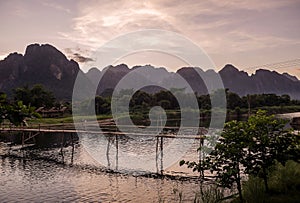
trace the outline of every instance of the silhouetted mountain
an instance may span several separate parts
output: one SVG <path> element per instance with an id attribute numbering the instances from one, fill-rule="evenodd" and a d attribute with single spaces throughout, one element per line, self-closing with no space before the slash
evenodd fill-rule
<path id="1" fill-rule="evenodd" d="M 300 81 L 294 76 L 289 75 L 285 74 L 279 74 L 279 72 L 262 69 L 257 70 L 255 73 L 250 76 L 244 71 L 240 71 L 231 65 L 226 65 L 219 73 L 224 83 L 224 87 L 229 89 L 231 91 L 237 93 L 242 96 L 249 94 L 253 94 L 272 93 L 280 95 L 287 94 L 296 99 L 300 99 Z"/>
<path id="2" fill-rule="evenodd" d="M 13 88 L 21 87 L 25 85 L 42 84 L 48 89 L 53 91 L 57 98 L 71 100 L 74 84 L 77 74 L 84 82 L 82 92 L 90 90 L 93 86 L 97 86 L 97 94 L 104 95 L 110 95 L 117 85 L 121 80 L 120 88 L 142 87 L 145 83 L 151 85 L 141 88 L 146 91 L 152 93 L 162 90 L 164 86 L 166 89 L 175 88 L 186 88 L 189 84 L 193 91 L 199 94 L 206 94 L 215 81 L 211 79 L 219 74 L 223 81 L 224 87 L 242 96 L 249 94 L 273 93 L 278 95 L 287 94 L 296 99 L 300 99 L 300 81 L 294 76 L 287 73 L 281 74 L 274 71 L 260 69 L 251 75 L 243 71 L 239 71 L 235 66 L 229 64 L 217 73 L 213 70 L 204 71 L 199 68 L 184 67 L 175 72 L 169 72 L 164 68 L 156 68 L 150 65 L 140 66 L 135 66 L 130 70 L 126 64 L 122 64 L 115 66 L 108 66 L 101 71 L 96 68 L 92 68 L 85 75 L 80 69 L 77 63 L 73 60 L 68 60 L 65 55 L 54 47 L 47 44 L 43 45 L 33 44 L 27 47 L 24 55 L 16 53 L 9 54 L 4 60 L 0 61 L 0 91 L 10 93 Z M 208 87 L 203 84 L 207 83 Z M 124 75 L 127 75 L 125 80 Z"/>
<path id="3" fill-rule="evenodd" d="M 116 86 L 126 74 L 126 81 L 125 78 L 122 84 L 121 83 L 121 88 L 126 89 L 126 88 L 130 89 L 133 88 L 135 89 L 147 83 L 151 84 L 152 83 L 157 84 L 165 78 L 169 76 L 170 73 L 164 68 L 155 68 L 149 65 L 143 66 L 136 66 L 129 70 L 128 65 L 122 64 L 115 66 L 109 66 L 105 68 L 101 71 L 95 68 L 90 69 L 86 74 L 93 84 L 98 85 L 97 94 L 106 96 L 111 95 Z M 156 92 L 163 89 L 157 86 L 151 85 L 144 88 L 140 88 L 146 91 L 152 93 Z"/>
<path id="4" fill-rule="evenodd" d="M 155 82 L 159 83 L 165 79 L 170 76 L 170 74 L 166 69 L 161 67 L 157 68 L 154 67 L 150 65 L 146 65 L 142 66 L 135 66 L 131 69 L 133 70 L 137 70 L 138 68 L 138 73 L 149 80 Z"/>
<path id="5" fill-rule="evenodd" d="M 296 99 L 300 99 L 300 81 L 294 76 L 287 74 L 280 74 L 275 71 L 271 71 L 262 69 L 257 70 L 256 73 L 249 76 L 246 72 L 237 70 L 237 68 L 230 64 L 227 65 L 217 73 L 213 70 L 204 71 L 200 68 L 184 67 L 178 70 L 176 73 L 170 72 L 163 68 L 155 68 L 149 65 L 143 66 L 136 66 L 130 69 L 124 64 L 115 67 L 113 66 L 107 67 L 104 75 L 98 87 L 98 93 L 101 94 L 109 89 L 112 91 L 118 83 L 124 76 L 132 71 L 139 69 L 139 72 L 131 74 L 129 81 L 137 86 L 153 80 L 158 86 L 150 86 L 142 89 L 150 93 L 159 91 L 163 89 L 159 87 L 160 86 L 167 88 L 186 88 L 189 84 L 195 93 L 202 94 L 207 94 L 210 86 L 212 87 L 214 82 L 213 79 L 218 73 L 221 78 L 225 88 L 242 96 L 249 94 L 273 93 L 278 95 L 287 94 Z M 131 87 L 127 83 L 123 88 L 126 89 L 125 87 Z M 208 87 L 205 86 L 204 80 L 205 80 Z"/>
<path id="6" fill-rule="evenodd" d="M 202 94 L 208 94 L 208 91 L 203 79 L 205 76 L 204 77 L 205 73 L 202 69 L 198 68 L 184 67 L 175 72 L 178 74 L 186 80 L 193 90 L 195 92 L 196 92 L 201 95 Z M 203 74 L 203 78 L 196 72 L 196 68 L 201 75 Z M 176 87 L 179 88 L 181 87 Z M 175 80 L 174 82 L 176 82 Z"/>
<path id="7" fill-rule="evenodd" d="M 114 89 L 118 83 L 123 77 L 124 76 L 130 72 L 130 70 L 127 65 L 123 64 L 119 64 L 121 65 L 113 66 L 109 66 L 105 68 L 102 72 L 102 76 L 101 81 L 100 81 L 98 86 L 97 93 L 100 94 L 106 90 L 107 89 Z"/>
<path id="8" fill-rule="evenodd" d="M 95 85 L 98 85 L 98 83 L 100 80 L 102 76 L 102 72 L 98 69 L 94 67 L 94 68 L 89 69 L 89 70 L 86 74 L 87 78 Z"/>
<path id="9" fill-rule="evenodd" d="M 231 91 L 236 93 L 240 95 L 244 95 L 253 93 L 255 92 L 252 85 L 252 81 L 251 79 L 246 72 L 242 71 L 240 71 L 232 65 L 231 64 L 227 64 L 223 69 L 219 71 L 219 73 L 223 81 L 224 87 L 229 89 Z"/>
<path id="10" fill-rule="evenodd" d="M 298 81 L 294 81 L 281 74 L 280 74 L 275 71 L 271 71 L 262 69 L 258 69 L 255 74 L 251 75 L 251 77 L 253 80 L 253 84 L 256 88 L 256 92 L 253 93 L 274 93 L 280 95 L 284 94 L 288 94 L 295 98 L 300 98 L 300 82 Z"/>
<path id="11" fill-rule="evenodd" d="M 43 45 L 35 44 L 27 46 L 24 56 L 16 53 L 11 54 L 0 62 L 0 90 L 10 94 L 13 88 L 21 87 L 27 85 L 41 84 L 54 93 L 57 98 L 70 100 L 72 97 L 73 87 L 77 74 L 81 74 L 83 78 L 86 77 L 79 67 L 77 62 L 73 60 L 68 60 L 65 55 L 54 47 L 47 44 Z"/>
<path id="12" fill-rule="evenodd" d="M 295 76 L 293 76 L 288 73 L 284 73 L 281 75 L 283 75 L 290 79 L 294 81 L 298 81 L 298 78 Z"/>

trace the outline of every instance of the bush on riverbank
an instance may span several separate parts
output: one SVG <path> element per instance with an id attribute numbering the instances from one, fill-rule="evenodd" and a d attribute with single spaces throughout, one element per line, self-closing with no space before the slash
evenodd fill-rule
<path id="1" fill-rule="evenodd" d="M 264 186 L 263 180 L 259 177 L 249 176 L 248 180 L 244 182 L 243 187 L 243 192 L 244 198 L 246 203 L 275 202 L 281 203 L 292 202 L 298 202 L 300 198 L 300 164 L 294 161 L 289 160 L 284 167 L 281 163 L 277 163 L 273 171 L 270 171 L 269 184 L 270 192 L 266 193 Z"/>
<path id="2" fill-rule="evenodd" d="M 210 171 L 216 175 L 216 181 L 220 187 L 225 187 L 230 189 L 236 187 L 240 202 L 245 202 L 245 194 L 250 199 L 259 195 L 261 199 L 264 199 L 264 194 L 269 195 L 277 192 L 281 193 L 288 190 L 292 187 L 299 188 L 298 183 L 291 184 L 291 180 L 287 179 L 288 176 L 297 175 L 293 170 L 287 170 L 278 164 L 290 166 L 290 160 L 300 161 L 299 136 L 295 135 L 289 130 L 285 128 L 286 120 L 277 119 L 273 116 L 268 116 L 265 111 L 259 110 L 256 114 L 250 117 L 247 122 L 239 121 L 231 121 L 226 124 L 216 145 L 212 152 L 206 155 L 206 157 L 198 162 L 181 161 L 180 165 L 185 165 L 200 173 L 200 177 L 204 180 L 204 171 Z M 242 185 L 242 173 L 250 176 L 248 183 Z M 204 153 L 205 146 L 200 146 L 199 153 Z M 275 168 L 277 173 L 272 172 Z"/>

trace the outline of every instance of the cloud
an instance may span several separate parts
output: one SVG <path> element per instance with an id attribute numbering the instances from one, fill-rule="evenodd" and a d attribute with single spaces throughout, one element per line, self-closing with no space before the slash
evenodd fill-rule
<path id="1" fill-rule="evenodd" d="M 65 51 L 67 54 L 69 58 L 71 58 L 79 63 L 85 63 L 94 61 L 94 59 L 89 57 L 84 56 L 78 52 L 88 52 L 85 50 L 81 49 L 77 47 L 77 48 L 74 49 L 70 48 L 66 48 Z"/>
<path id="2" fill-rule="evenodd" d="M 202 1 L 188 0 L 184 1 L 180 0 L 168 1 L 170 0 L 137 1 L 115 0 L 117 1 L 102 0 L 100 4 L 99 1 L 92 1 L 88 4 L 84 1 L 78 2 L 78 15 L 73 19 L 72 30 L 69 32 L 60 32 L 60 38 L 70 40 L 93 51 L 96 50 L 108 41 L 120 35 L 131 32 L 146 29 L 163 29 L 177 32 L 185 36 L 190 39 L 205 50 L 210 55 L 221 57 L 228 62 L 235 62 L 227 60 L 243 60 L 238 58 L 237 55 L 246 55 L 244 61 L 256 58 L 255 54 L 268 50 L 270 54 L 280 49 L 289 50 L 285 47 L 299 46 L 300 40 L 298 33 L 300 32 L 299 19 L 300 15 L 297 9 L 300 5 L 299 2 L 292 0 L 280 0 L 276 1 L 270 0 L 263 1 L 259 0 L 248 1 L 238 0 L 231 1 L 227 0 L 222 1 L 214 0 Z M 285 52 L 282 58 L 286 57 L 292 53 Z M 294 51 L 290 48 L 290 52 Z"/>
<path id="3" fill-rule="evenodd" d="M 73 59 L 78 62 L 81 63 L 86 63 L 87 62 L 94 61 L 94 59 L 80 55 L 79 53 L 74 53 L 73 55 Z"/>
<path id="4" fill-rule="evenodd" d="M 49 2 L 42 1 L 42 3 L 41 1 L 42 5 L 50 8 L 56 9 L 56 10 L 65 12 L 69 14 L 71 13 L 71 10 L 66 8 L 59 4 L 52 2 L 51 3 Z"/>
<path id="5" fill-rule="evenodd" d="M 172 24 L 168 21 L 168 15 L 154 8 L 149 4 L 138 1 L 124 1 L 120 0 L 112 2 L 110 1 L 102 1 L 102 3 L 96 2 L 92 2 L 88 4 L 84 2 L 79 3 L 78 7 L 81 7 L 79 15 L 73 19 L 73 32 L 65 33 L 67 32 L 60 32 L 61 38 L 70 39 L 77 42 L 95 49 L 107 41 L 117 36 L 125 33 L 143 29 L 157 29 L 157 28 L 169 30 L 176 30 Z"/>
<path id="6" fill-rule="evenodd" d="M 142 29 L 164 29 L 179 32 L 188 36 L 196 41 L 208 43 L 210 48 L 213 43 L 217 48 L 219 43 L 214 43 L 216 38 L 210 37 L 215 35 L 223 37 L 223 41 L 236 37 L 236 34 L 230 35 L 232 31 L 247 32 L 247 23 L 252 25 L 252 21 L 256 20 L 255 15 L 263 15 L 260 13 L 255 13 L 264 10 L 276 9 L 283 6 L 290 5 L 293 1 L 270 1 L 268 4 L 259 0 L 249 1 L 242 1 L 238 0 L 232 1 L 218 1 L 214 0 L 206 1 L 191 1 L 193 0 L 182 1 L 176 0 L 171 2 L 164 0 L 155 0 L 150 2 L 117 0 L 113 3 L 110 1 L 102 1 L 102 3 L 94 2 L 87 4 L 83 2 L 78 5 L 82 8 L 80 15 L 74 19 L 74 26 L 73 24 L 74 33 L 64 36 L 67 37 L 72 37 L 78 41 L 90 46 L 97 46 L 112 38 L 124 33 Z M 222 36 L 220 35 L 227 35 L 229 39 Z"/>
<path id="7" fill-rule="evenodd" d="M 0 60 L 4 60 L 9 54 L 0 54 Z"/>

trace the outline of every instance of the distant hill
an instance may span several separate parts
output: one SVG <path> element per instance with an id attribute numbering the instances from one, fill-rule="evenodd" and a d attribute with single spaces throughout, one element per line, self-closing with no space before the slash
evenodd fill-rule
<path id="1" fill-rule="evenodd" d="M 281 74 L 277 73 L 279 72 L 262 69 L 257 70 L 255 73 L 249 76 L 246 72 L 240 71 L 236 68 L 231 65 L 226 65 L 219 73 L 223 81 L 225 87 L 230 89 L 231 91 L 241 95 L 253 94 L 272 93 L 279 95 L 287 94 L 291 96 L 292 98 L 296 99 L 300 99 L 300 81 L 294 76 L 285 73 Z"/>
<path id="2" fill-rule="evenodd" d="M 73 60 L 68 60 L 65 55 L 54 47 L 47 44 L 43 45 L 35 44 L 27 46 L 24 56 L 22 54 L 14 53 L 7 56 L 4 60 L 0 61 L 0 91 L 10 94 L 13 88 L 21 87 L 25 85 L 41 84 L 54 93 L 57 98 L 70 100 L 72 97 L 73 87 L 77 74 L 80 74 L 86 77 L 82 71 L 81 71 L 77 62 Z"/>
<path id="3" fill-rule="evenodd" d="M 209 79 L 218 73 L 221 77 L 225 88 L 242 96 L 249 94 L 273 93 L 278 95 L 287 94 L 296 99 L 300 99 L 300 82 L 296 77 L 286 73 L 280 74 L 275 71 L 271 71 L 262 69 L 257 70 L 255 74 L 249 75 L 245 71 L 240 71 L 232 65 L 228 64 L 217 73 L 213 70 L 204 71 L 199 68 L 184 67 L 180 69 L 175 73 L 169 72 L 164 68 L 156 68 L 150 65 L 140 66 L 136 66 L 131 69 L 125 64 L 121 64 L 116 66 L 109 66 L 101 71 L 96 68 L 91 68 L 85 75 L 80 69 L 78 63 L 73 60 L 68 60 L 65 55 L 54 47 L 47 44 L 43 45 L 33 44 L 27 47 L 24 55 L 16 53 L 9 54 L 4 60 L 0 61 L 0 91 L 11 93 L 12 89 L 26 85 L 32 85 L 37 83 L 42 84 L 48 89 L 54 92 L 56 98 L 71 100 L 74 82 L 79 73 L 86 83 L 85 88 L 88 89 L 97 85 L 97 94 L 102 95 L 109 95 L 124 76 L 130 73 L 130 80 L 121 88 L 128 88 L 134 85 L 138 86 L 144 84 L 145 82 L 159 84 L 158 86 L 150 86 L 142 89 L 151 93 L 161 90 L 161 86 L 169 88 L 184 88 L 185 84 L 180 82 L 180 77 L 184 78 L 196 93 L 201 94 L 207 94 L 208 92 L 203 80 L 194 70 L 197 69 L 204 76 Z"/>
<path id="4" fill-rule="evenodd" d="M 300 99 L 300 82 L 297 78 L 286 73 L 280 74 L 275 71 L 260 69 L 255 72 L 255 74 L 249 75 L 245 71 L 240 71 L 232 65 L 228 64 L 217 73 L 213 70 L 204 71 L 199 68 L 185 67 L 179 69 L 176 73 L 170 72 L 163 68 L 155 68 L 151 66 L 140 66 L 137 68 L 143 69 L 143 75 L 137 75 L 135 78 L 135 82 L 144 82 L 147 80 L 151 80 L 168 88 L 183 88 L 186 86 L 180 83 L 178 77 L 181 76 L 187 81 L 194 91 L 200 94 L 207 94 L 208 92 L 203 80 L 196 72 L 195 69 L 198 69 L 205 78 L 212 78 L 214 75 L 219 74 L 222 79 L 225 88 L 242 96 L 249 94 L 254 94 L 273 93 L 279 95 L 288 94 L 294 99 Z M 111 66 L 106 69 L 98 88 L 98 95 L 109 89 L 113 89 L 116 85 L 124 76 L 137 67 L 130 69 L 124 64 L 122 64 L 115 67 Z M 144 88 L 147 92 L 153 92 L 161 90 L 159 87 L 152 87 L 148 88 Z M 104 73 L 99 71 L 99 75 Z"/>

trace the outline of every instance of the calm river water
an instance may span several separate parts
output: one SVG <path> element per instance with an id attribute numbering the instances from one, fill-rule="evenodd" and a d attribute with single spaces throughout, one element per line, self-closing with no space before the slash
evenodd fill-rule
<path id="1" fill-rule="evenodd" d="M 193 202 L 195 195 L 199 188 L 197 180 L 188 178 L 170 178 L 168 177 L 160 178 L 152 173 L 146 174 L 142 171 L 136 170 L 132 170 L 129 172 L 124 169 L 116 173 L 107 170 L 107 165 L 104 167 L 92 158 L 84 147 L 81 138 L 75 146 L 73 161 L 72 160 L 72 146 L 64 147 L 64 163 L 62 163 L 62 157 L 60 153 L 60 148 L 51 148 L 20 150 L 15 146 L 10 149 L 5 143 L 0 143 L 0 202 L 179 202 L 179 193 L 182 193 L 184 202 Z M 155 149 L 155 138 L 140 137 L 139 139 L 119 140 L 119 148 L 134 153 L 149 153 Z M 183 176 L 189 176 L 198 175 L 190 173 L 190 169 L 178 166 L 178 162 L 182 159 L 191 160 L 197 160 L 198 155 L 196 150 L 198 145 L 196 141 L 183 157 L 165 170 L 166 173 Z M 119 159 L 120 163 L 124 162 L 127 158 L 120 155 Z M 90 145 L 95 144 L 95 140 L 90 139 Z M 166 139 L 164 144 L 168 144 Z"/>
<path id="2" fill-rule="evenodd" d="M 179 202 L 181 196 L 184 202 L 193 202 L 195 195 L 199 190 L 199 184 L 196 178 L 198 174 L 185 167 L 178 167 L 181 159 L 195 161 L 200 157 L 197 151 L 199 140 L 192 142 L 182 139 L 163 139 L 164 152 L 161 160 L 161 154 L 156 154 L 161 142 L 154 137 L 144 136 L 120 136 L 117 141 L 115 135 L 101 137 L 87 134 L 80 137 L 74 148 L 70 144 L 64 148 L 62 157 L 59 141 L 61 135 L 47 136 L 37 139 L 38 144 L 58 142 L 58 148 L 51 148 L 47 145 L 42 148 L 32 148 L 20 151 L 20 146 L 9 147 L 6 143 L 0 141 L 0 202 L 145 202 Z M 164 168 L 164 174 L 172 175 L 163 178 L 157 175 L 160 171 L 162 164 Z M 281 117 L 296 116 L 293 114 L 286 114 Z M 169 159 L 175 156 L 176 160 Z"/>

